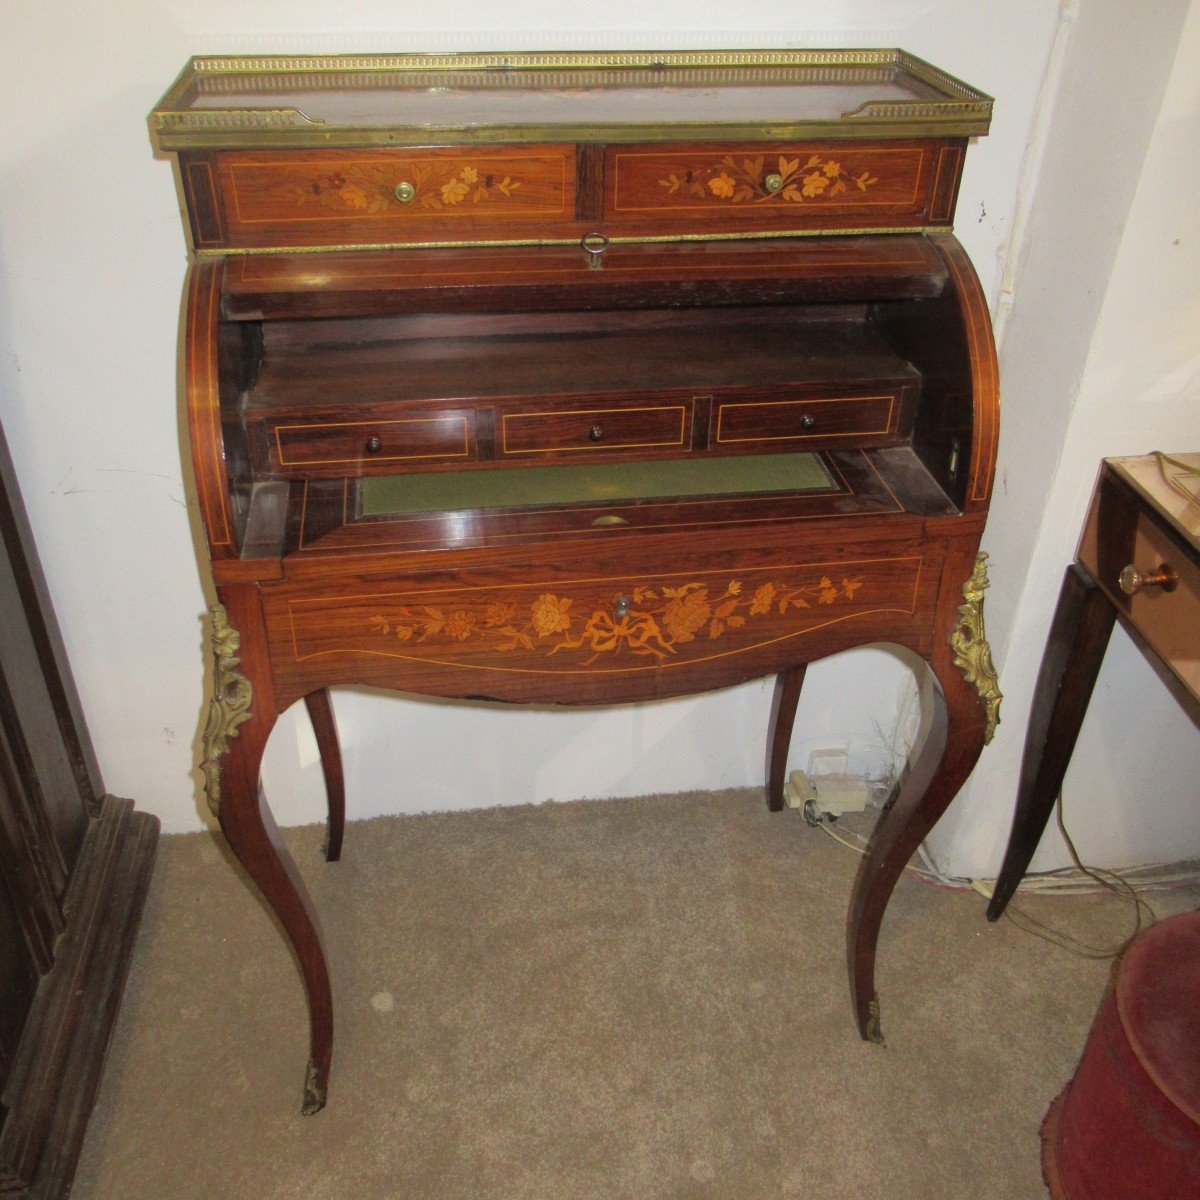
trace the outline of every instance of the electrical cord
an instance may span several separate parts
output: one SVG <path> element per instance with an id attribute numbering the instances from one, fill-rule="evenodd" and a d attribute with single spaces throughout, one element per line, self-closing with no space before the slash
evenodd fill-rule
<path id="1" fill-rule="evenodd" d="M 1196 467 L 1177 458 L 1160 451 L 1151 452 L 1157 463 L 1160 475 L 1165 485 L 1192 505 L 1200 504 L 1200 496 L 1181 482 L 1181 478 L 1197 479 L 1200 475 Z M 1169 475 L 1166 468 L 1168 464 L 1176 468 L 1180 474 L 1174 477 Z"/>
<path id="2" fill-rule="evenodd" d="M 972 891 L 972 882 L 968 880 L 950 880 L 933 870 L 907 865 L 904 871 L 933 886 L 952 891 Z M 833 828 L 829 822 L 823 821 L 817 826 L 836 842 L 860 855 L 865 855 L 867 848 L 867 842 L 858 835 L 844 836 Z"/>
<path id="3" fill-rule="evenodd" d="M 1074 866 L 1043 873 L 1031 879 L 1052 881 L 1073 871 L 1077 874 L 1070 884 L 1028 888 L 1022 882 L 1021 891 L 1055 891 L 1059 894 L 1106 891 L 1133 905 L 1134 930 L 1115 947 L 1096 946 L 1050 925 L 1010 902 L 1005 911 L 1006 917 L 1021 930 L 1057 945 L 1078 957 L 1095 960 L 1106 960 L 1116 958 L 1142 929 L 1154 924 L 1158 918 L 1153 909 L 1140 895 L 1141 891 L 1160 890 L 1173 884 L 1195 885 L 1197 874 L 1182 872 L 1139 885 L 1127 878 L 1125 873 L 1085 865 L 1065 824 L 1061 789 L 1055 803 L 1056 822 Z M 927 883 L 948 890 L 973 890 L 988 900 L 993 894 L 992 881 L 949 878 L 931 869 L 927 870 L 908 865 L 904 870 Z M 867 840 L 853 834 L 846 836 L 832 828 L 827 821 L 818 826 L 837 843 L 859 854 L 866 854 Z M 1091 881 L 1086 887 L 1080 886 L 1079 877 Z M 929 862 L 921 847 L 923 861 Z"/>
<path id="4" fill-rule="evenodd" d="M 1118 872 L 1084 865 L 1066 827 L 1063 812 L 1063 799 L 1061 788 L 1055 802 L 1056 822 L 1075 867 L 1082 873 L 1092 879 L 1103 889 L 1123 900 L 1133 903 L 1134 927 L 1132 933 L 1115 947 L 1097 946 L 1047 924 L 1010 902 L 1005 911 L 1006 918 L 1023 930 L 1059 946 L 1078 957 L 1094 960 L 1106 960 L 1118 957 L 1143 928 L 1143 911 L 1147 917 L 1147 927 L 1154 924 L 1158 918 L 1149 904 L 1141 898 L 1136 888 Z"/>

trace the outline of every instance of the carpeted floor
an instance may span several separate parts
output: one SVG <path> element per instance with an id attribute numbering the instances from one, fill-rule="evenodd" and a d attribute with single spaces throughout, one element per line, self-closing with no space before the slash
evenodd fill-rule
<path id="1" fill-rule="evenodd" d="M 208 834 L 164 838 L 109 1065 L 72 1194 L 79 1200 L 406 1198 L 504 1200 L 764 1198 L 904 1200 L 1042 1200 L 1037 1127 L 1048 1104 L 1072 1072 L 1108 976 L 1109 964 L 1081 960 L 1004 922 L 987 925 L 980 897 L 902 879 L 884 923 L 878 969 L 887 1047 L 862 1044 L 851 1021 L 843 955 L 845 912 L 857 859 L 791 811 L 770 815 L 758 790 L 377 819 L 349 825 L 342 863 L 324 864 L 316 826 L 286 832 L 321 915 L 333 977 L 337 1035 L 329 1107 L 315 1118 L 298 1116 L 307 1038 L 299 978 L 271 921 Z M 1129 927 L 1129 913 L 1109 898 L 1022 899 L 1023 906 L 1079 935 L 1115 940 Z"/>

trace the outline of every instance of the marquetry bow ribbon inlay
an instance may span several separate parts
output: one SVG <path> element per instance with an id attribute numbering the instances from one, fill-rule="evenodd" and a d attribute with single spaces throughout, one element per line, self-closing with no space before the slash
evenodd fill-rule
<path id="1" fill-rule="evenodd" d="M 635 587 L 629 594 L 626 612 L 616 605 L 580 607 L 575 598 L 546 592 L 527 605 L 498 601 L 476 606 L 446 607 L 415 605 L 398 606 L 388 617 L 373 614 L 368 621 L 377 635 L 407 643 L 474 644 L 500 653 L 522 651 L 552 656 L 564 651 L 586 654 L 585 666 L 602 657 L 622 652 L 661 660 L 677 653 L 680 646 L 698 640 L 713 641 L 771 614 L 831 605 L 840 600 L 852 600 L 864 583 L 861 577 L 843 578 L 839 584 L 825 576 L 807 586 L 769 580 L 747 595 L 740 580 L 730 580 L 718 595 L 707 585 L 695 581 L 675 587 Z"/>

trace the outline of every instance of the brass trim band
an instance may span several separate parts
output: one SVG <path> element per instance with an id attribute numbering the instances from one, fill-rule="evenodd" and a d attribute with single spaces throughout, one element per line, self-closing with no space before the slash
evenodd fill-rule
<path id="1" fill-rule="evenodd" d="M 279 255 L 434 249 L 454 249 L 496 247 L 579 246 L 580 240 L 574 237 L 561 238 L 495 239 L 372 243 L 360 243 L 259 247 L 197 247 L 194 254 L 199 258 L 234 256 Z M 862 228 L 800 229 L 693 234 L 609 236 L 609 245 L 652 243 L 761 240 L 813 237 L 919 234 L 952 234 L 950 224 Z"/>

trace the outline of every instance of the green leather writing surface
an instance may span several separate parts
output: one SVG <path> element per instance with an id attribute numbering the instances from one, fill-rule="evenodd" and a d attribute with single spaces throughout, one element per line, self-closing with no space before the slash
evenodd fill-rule
<path id="1" fill-rule="evenodd" d="M 542 467 L 419 473 L 365 478 L 361 485 L 361 515 L 365 517 L 429 512 L 526 507 L 549 507 L 568 504 L 742 494 L 828 491 L 837 488 L 820 455 L 804 453 Z"/>

